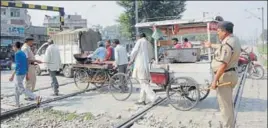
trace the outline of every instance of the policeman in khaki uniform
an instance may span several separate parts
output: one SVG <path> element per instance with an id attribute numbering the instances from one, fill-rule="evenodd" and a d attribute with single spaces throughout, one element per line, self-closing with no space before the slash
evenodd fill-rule
<path id="1" fill-rule="evenodd" d="M 225 128 L 234 128 L 234 107 L 232 99 L 232 95 L 233 89 L 237 83 L 238 79 L 238 75 L 235 69 L 236 69 L 238 62 L 239 57 L 241 50 L 241 46 L 238 39 L 237 38 L 233 36 L 233 23 L 227 21 L 223 21 L 219 23 L 219 27 L 217 31 L 220 41 L 221 39 L 221 44 L 211 44 L 210 42 L 206 42 L 204 43 L 205 47 L 209 47 L 214 48 L 216 49 L 214 58 L 211 63 L 212 69 L 215 75 L 211 87 L 213 89 L 217 89 L 217 97 L 220 109 L 223 119 Z M 217 87 L 218 84 L 229 83 L 227 82 L 231 82 L 231 85 L 226 85 Z"/>
<path id="2" fill-rule="evenodd" d="M 34 91 L 36 83 L 36 78 L 35 67 L 36 63 L 43 63 L 40 61 L 35 59 L 33 51 L 32 52 L 31 48 L 33 45 L 34 39 L 31 37 L 27 37 L 25 40 L 25 42 L 21 49 L 25 53 L 28 60 L 28 75 L 29 79 L 25 81 L 26 88 L 32 91 Z M 26 98 L 26 100 L 34 100 L 32 99 Z"/>

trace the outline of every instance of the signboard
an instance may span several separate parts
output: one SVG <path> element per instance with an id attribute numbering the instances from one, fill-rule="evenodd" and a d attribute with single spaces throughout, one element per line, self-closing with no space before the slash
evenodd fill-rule
<path id="1" fill-rule="evenodd" d="M 24 37 L 25 35 L 25 31 L 24 26 L 11 25 L 7 24 L 1 24 L 1 36 L 15 36 Z"/>
<path id="2" fill-rule="evenodd" d="M 24 27 L 15 26 L 11 26 L 10 28 L 9 26 L 9 34 L 12 36 L 24 36 L 25 31 L 24 33 Z"/>
<path id="3" fill-rule="evenodd" d="M 12 40 L 8 39 L 1 39 L 1 46 L 7 46 L 12 44 Z"/>
<path id="4" fill-rule="evenodd" d="M 50 35 L 54 35 L 59 32 L 60 32 L 60 29 L 58 28 L 47 28 L 47 35 L 52 36 Z"/>

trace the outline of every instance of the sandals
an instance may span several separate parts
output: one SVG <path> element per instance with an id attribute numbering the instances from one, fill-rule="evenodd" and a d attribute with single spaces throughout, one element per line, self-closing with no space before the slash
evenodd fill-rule
<path id="1" fill-rule="evenodd" d="M 37 106 L 40 106 L 42 99 L 42 97 L 41 96 L 37 96 L 36 100 L 37 104 Z"/>

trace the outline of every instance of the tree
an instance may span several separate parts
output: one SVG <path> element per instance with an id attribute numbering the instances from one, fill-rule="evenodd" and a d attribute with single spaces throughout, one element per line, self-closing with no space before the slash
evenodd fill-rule
<path id="1" fill-rule="evenodd" d="M 146 22 L 152 21 L 169 20 L 176 19 L 180 19 L 182 16 L 182 14 L 185 10 L 185 0 L 179 1 L 175 1 L 160 0 L 156 1 L 138 1 L 138 12 L 139 22 L 143 21 L 141 22 L 148 21 Z M 117 2 L 117 4 L 125 9 L 125 12 L 120 15 L 117 21 L 120 23 L 120 31 L 122 35 L 131 38 L 135 37 L 135 26 L 134 28 L 135 22 L 135 1 L 123 0 Z M 152 33 L 151 30 L 145 29 L 140 30 L 150 35 Z"/>

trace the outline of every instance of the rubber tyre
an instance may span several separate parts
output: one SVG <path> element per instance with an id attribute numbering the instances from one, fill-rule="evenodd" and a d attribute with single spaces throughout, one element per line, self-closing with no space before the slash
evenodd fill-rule
<path id="1" fill-rule="evenodd" d="M 133 88 L 132 82 L 130 78 L 127 74 L 122 73 L 118 73 L 116 74 L 110 78 L 109 83 L 109 91 L 112 95 L 117 101 L 124 101 L 126 100 L 131 96 Z M 127 97 L 119 98 L 118 98 L 112 90 L 112 89 L 116 87 L 113 85 L 113 84 L 115 80 L 115 78 L 119 77 L 117 76 L 122 76 L 126 79 L 127 83 L 127 87 L 129 88 L 129 93 L 125 96 Z"/>
<path id="2" fill-rule="evenodd" d="M 84 91 L 82 90 L 87 90 L 89 86 L 89 82 L 85 82 L 84 88 L 82 88 L 78 82 L 80 80 L 82 79 L 80 78 L 82 74 L 83 75 L 83 79 L 88 78 L 89 77 L 87 71 L 83 69 L 77 69 L 79 70 L 75 71 L 74 76 L 74 82 L 75 84 L 78 89 Z"/>
<path id="3" fill-rule="evenodd" d="M 72 66 L 65 66 L 63 70 L 63 75 L 68 78 L 72 78 L 74 73 L 71 67 Z"/>
<path id="4" fill-rule="evenodd" d="M 106 77 L 104 78 L 108 80 L 107 76 L 108 77 L 110 77 L 106 75 L 108 75 L 105 71 L 101 70 L 98 70 L 98 72 L 97 70 L 93 76 L 93 78 L 98 77 L 98 79 L 100 75 L 101 76 Z M 106 83 L 104 82 L 102 83 L 92 83 L 96 88 L 100 88 Z M 106 80 L 105 79 L 105 81 L 106 81 Z"/>
<path id="5" fill-rule="evenodd" d="M 252 79 L 256 79 L 257 80 L 263 78 L 264 74 L 264 72 L 265 72 L 263 67 L 261 65 L 257 65 L 253 67 L 255 68 L 255 70 L 259 73 L 258 76 L 254 76 L 254 74 L 253 69 L 250 70 L 252 70 L 250 74 L 250 76 Z"/>
<path id="6" fill-rule="evenodd" d="M 173 95 L 171 91 L 172 91 L 171 85 L 177 81 L 177 80 L 182 79 L 186 80 L 188 84 L 189 82 L 190 86 L 191 87 L 195 87 L 194 91 L 196 91 L 197 96 L 195 100 L 192 101 L 190 100 L 186 97 L 185 98 L 191 102 L 192 102 L 194 103 L 190 106 L 186 108 L 179 107 L 173 104 L 170 105 L 172 106 L 176 109 L 182 111 L 188 111 L 195 107 L 198 104 L 200 97 L 199 87 L 196 81 L 193 79 L 189 77 L 178 77 L 174 79 L 170 81 L 170 82 L 167 87 L 166 92 L 168 101 L 171 102 L 172 99 L 171 98 L 172 94 Z M 177 87 L 180 88 L 181 88 L 181 86 Z M 180 96 L 183 97 L 185 96 Z"/>
<path id="7" fill-rule="evenodd" d="M 41 76 L 42 72 L 39 65 L 36 65 L 35 71 L 37 76 Z"/>

